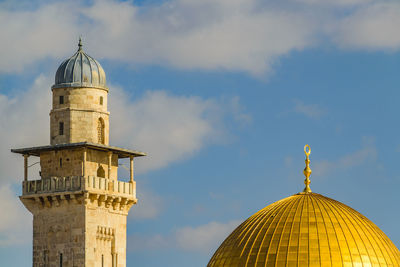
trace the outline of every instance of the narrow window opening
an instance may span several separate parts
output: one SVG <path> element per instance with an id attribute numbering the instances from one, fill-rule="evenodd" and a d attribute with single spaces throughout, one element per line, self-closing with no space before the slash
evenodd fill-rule
<path id="1" fill-rule="evenodd" d="M 99 118 L 98 123 L 98 128 L 97 126 L 98 134 L 98 143 L 103 144 L 105 143 L 105 127 L 104 120 L 101 118 Z"/>
<path id="2" fill-rule="evenodd" d="M 64 124 L 65 123 L 61 122 L 59 124 L 59 135 L 64 135 Z"/>
<path id="3" fill-rule="evenodd" d="M 100 96 L 100 102 L 99 100 L 100 105 L 103 105 L 103 98 L 104 97 Z"/>
<path id="4" fill-rule="evenodd" d="M 48 267 L 48 262 L 49 264 L 48 259 L 48 250 L 44 250 L 43 257 L 44 267 Z"/>
<path id="5" fill-rule="evenodd" d="M 64 96 L 59 96 L 59 104 L 64 104 Z"/>
<path id="6" fill-rule="evenodd" d="M 59 162 L 60 167 L 62 167 L 62 157 L 61 159 L 60 157 Z"/>
<path id="7" fill-rule="evenodd" d="M 59 256 L 60 265 L 58 266 L 62 267 L 63 265 L 63 255 L 61 252 Z"/>
<path id="8" fill-rule="evenodd" d="M 71 251 L 71 256 L 72 266 L 75 267 L 74 260 L 74 252 L 72 248 Z"/>
<path id="9" fill-rule="evenodd" d="M 104 255 L 102 255 L 102 267 L 104 267 Z"/>

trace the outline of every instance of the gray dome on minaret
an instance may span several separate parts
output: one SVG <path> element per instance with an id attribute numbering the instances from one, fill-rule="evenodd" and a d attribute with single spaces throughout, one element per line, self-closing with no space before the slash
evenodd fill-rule
<path id="1" fill-rule="evenodd" d="M 70 87 L 92 87 L 108 89 L 106 85 L 106 76 L 104 71 L 99 62 L 84 52 L 82 48 L 82 42 L 80 37 L 78 47 L 78 51 L 71 57 L 63 61 L 57 70 L 55 77 L 55 83 L 51 88 Z"/>

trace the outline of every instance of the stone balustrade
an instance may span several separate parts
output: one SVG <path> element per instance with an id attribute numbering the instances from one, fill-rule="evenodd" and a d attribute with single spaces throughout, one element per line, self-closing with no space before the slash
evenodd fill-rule
<path id="1" fill-rule="evenodd" d="M 67 177 L 55 177 L 45 178 L 38 180 L 23 181 L 23 196 L 35 194 L 42 194 L 62 192 L 69 192 L 86 191 L 96 193 L 107 193 L 123 195 L 128 195 L 131 197 L 136 198 L 136 182 L 126 182 L 93 176 L 89 176 L 85 177 L 81 176 L 71 176 Z"/>

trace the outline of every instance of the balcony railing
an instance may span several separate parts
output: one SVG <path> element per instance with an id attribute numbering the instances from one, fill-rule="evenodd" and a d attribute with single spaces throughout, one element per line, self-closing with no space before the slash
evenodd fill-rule
<path id="1" fill-rule="evenodd" d="M 82 176 L 71 176 L 67 177 L 53 177 L 37 180 L 23 181 L 23 195 L 40 194 L 50 193 L 65 192 L 85 191 L 101 193 L 107 191 L 107 193 L 113 193 L 127 195 L 136 198 L 136 183 L 126 182 L 116 180 L 112 180 L 105 178 L 93 176 L 84 177 Z"/>

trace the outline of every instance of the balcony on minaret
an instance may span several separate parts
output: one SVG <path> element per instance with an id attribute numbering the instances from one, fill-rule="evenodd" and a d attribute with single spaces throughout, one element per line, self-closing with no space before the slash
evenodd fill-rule
<path id="1" fill-rule="evenodd" d="M 54 204 L 58 205 L 61 200 L 74 201 L 77 199 L 92 199 L 102 200 L 106 205 L 129 202 L 136 203 L 136 183 L 134 180 L 134 166 L 133 162 L 135 157 L 145 156 L 145 153 L 137 151 L 129 150 L 95 143 L 81 142 L 28 148 L 12 149 L 12 152 L 24 155 L 24 180 L 22 184 L 22 194 L 21 199 L 33 199 L 37 201 L 42 202 L 43 206 Z M 30 156 L 35 156 L 40 157 L 41 178 L 37 180 L 28 180 L 28 160 Z M 128 183 L 117 179 L 118 173 L 119 159 L 130 158 L 130 179 Z"/>
<path id="2" fill-rule="evenodd" d="M 119 195 L 125 195 L 136 198 L 136 182 L 127 182 L 112 180 L 105 178 L 93 176 L 83 177 L 85 176 L 70 176 L 66 177 L 53 177 L 36 180 L 23 181 L 23 195 L 54 193 L 82 191 L 101 192 L 105 191 L 109 193 L 115 193 Z"/>

